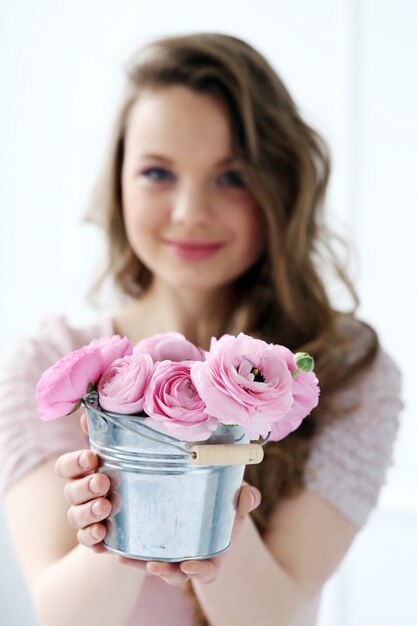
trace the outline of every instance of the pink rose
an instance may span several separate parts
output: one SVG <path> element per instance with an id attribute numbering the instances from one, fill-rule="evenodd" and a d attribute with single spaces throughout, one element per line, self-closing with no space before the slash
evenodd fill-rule
<path id="1" fill-rule="evenodd" d="M 124 414 L 131 414 L 140 413 L 143 408 L 144 397 L 153 369 L 153 362 L 151 357 L 147 354 L 132 354 L 115 360 L 106 370 L 100 378 L 97 389 L 99 394 L 99 403 L 102 408 L 107 411 Z"/>
<path id="2" fill-rule="evenodd" d="M 225 334 L 219 341 L 213 338 L 205 361 L 194 363 L 191 369 L 191 377 L 198 392 L 205 403 L 209 414 L 215 416 L 224 424 L 236 424 L 242 426 L 249 437 L 253 439 L 267 435 L 273 423 L 280 420 L 287 414 L 293 403 L 292 388 L 292 377 L 287 362 L 288 353 L 264 342 L 241 333 L 236 337 Z"/>
<path id="3" fill-rule="evenodd" d="M 198 394 L 190 378 L 191 363 L 183 362 L 173 362 L 166 360 L 157 363 L 145 395 L 144 410 L 149 417 L 144 421 L 151 427 L 182 440 L 191 441 L 201 441 L 207 439 L 218 425 L 218 421 L 206 414 L 206 406 Z"/>
<path id="4" fill-rule="evenodd" d="M 299 371 L 292 381 L 292 392 L 294 400 L 292 405 L 287 415 L 281 421 L 273 423 L 271 433 L 270 440 L 275 441 L 281 440 L 291 432 L 298 428 L 304 418 L 308 416 L 318 403 L 320 390 L 318 384 L 318 380 L 314 372 L 308 372 Z"/>
<path id="5" fill-rule="evenodd" d="M 100 350 L 102 353 L 105 364 L 105 369 L 107 369 L 115 360 L 123 357 L 132 354 L 133 350 L 132 342 L 126 337 L 121 338 L 118 334 L 113 336 L 103 337 L 92 340 L 89 345 Z"/>
<path id="6" fill-rule="evenodd" d="M 185 338 L 182 334 L 175 332 L 170 332 L 166 333 L 158 333 L 138 342 L 134 348 L 134 353 L 149 353 L 154 362 L 165 360 L 169 360 L 177 362 L 188 360 L 195 360 L 197 361 L 204 360 L 204 351 L 197 347 L 191 342 Z"/>
<path id="7" fill-rule="evenodd" d="M 86 346 L 65 356 L 43 373 L 36 387 L 35 396 L 38 406 L 38 411 L 41 419 L 45 421 L 55 419 L 70 413 L 78 408 L 81 398 L 89 392 L 89 386 L 95 385 L 100 376 L 105 369 L 105 365 L 101 351 L 91 346 Z"/>

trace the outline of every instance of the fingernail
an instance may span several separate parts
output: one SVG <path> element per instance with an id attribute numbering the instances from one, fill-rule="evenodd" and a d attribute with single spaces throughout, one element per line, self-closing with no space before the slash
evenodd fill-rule
<path id="1" fill-rule="evenodd" d="M 197 573 L 196 572 L 181 568 L 181 570 L 185 575 L 189 576 L 193 576 Z"/>
<path id="2" fill-rule="evenodd" d="M 253 508 L 257 508 L 260 505 L 261 501 L 261 497 L 259 493 L 254 494 L 252 493 L 253 500 L 254 500 L 253 504 Z"/>
<path id="3" fill-rule="evenodd" d="M 181 571 L 187 575 L 192 576 L 198 573 L 200 569 L 200 566 L 198 565 L 185 564 L 184 566 L 180 566 Z"/>
<path id="4" fill-rule="evenodd" d="M 99 541 L 97 540 L 101 540 L 101 532 L 99 527 L 93 526 L 91 531 L 93 539 Z"/>
<path id="5" fill-rule="evenodd" d="M 80 455 L 79 459 L 79 463 L 80 465 L 83 469 L 87 469 L 90 467 L 89 454 L 88 452 L 84 452 Z"/>
<path id="6" fill-rule="evenodd" d="M 99 500 L 97 500 L 93 503 L 92 508 L 92 510 L 95 515 L 100 515 L 101 513 L 101 504 Z"/>
<path id="7" fill-rule="evenodd" d="M 98 494 L 101 492 L 100 488 L 98 484 L 98 480 L 96 476 L 94 476 L 90 479 L 89 484 L 90 489 L 94 494 Z"/>
<path id="8" fill-rule="evenodd" d="M 158 565 L 155 566 L 154 563 L 156 562 L 147 562 L 146 569 L 149 575 L 156 575 L 158 571 Z M 154 569 L 155 570 L 156 567 L 156 571 L 151 571 Z"/>

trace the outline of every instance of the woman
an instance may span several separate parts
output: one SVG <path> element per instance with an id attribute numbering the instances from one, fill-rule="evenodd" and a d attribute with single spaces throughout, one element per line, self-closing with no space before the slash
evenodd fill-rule
<path id="1" fill-rule="evenodd" d="M 73 329 L 63 318 L 46 320 L 36 337 L 20 342 L 7 358 L 1 387 L 4 460 L 5 507 L 10 533 L 41 624 L 153 625 L 160 624 L 265 625 L 314 624 L 320 590 L 342 559 L 375 503 L 390 459 L 400 407 L 398 370 L 379 345 L 374 331 L 353 317 L 358 303 L 352 286 L 331 252 L 331 238 L 322 220 L 322 205 L 330 170 L 325 146 L 316 133 L 304 123 L 283 84 L 264 59 L 246 43 L 226 35 L 202 34 L 160 40 L 136 53 L 130 63 L 126 93 L 120 109 L 110 150 L 94 199 L 92 217 L 104 226 L 109 245 L 107 273 L 130 300 L 115 316 L 83 329 Z M 36 421 L 33 394 L 39 375 L 61 356 L 98 336 L 119 333 L 134 343 L 156 332 L 178 331 L 207 350 L 211 336 L 243 331 L 314 355 L 321 388 L 320 405 L 300 428 L 281 442 L 267 444 L 264 463 L 246 469 L 230 551 L 214 559 L 179 563 L 144 563 L 118 557 L 101 548 L 111 507 L 107 497 L 110 479 L 96 473 L 98 462 L 74 416 L 46 424 Z M 353 311 L 342 314 L 331 305 L 322 276 L 323 256 L 353 297 Z M 19 367 L 23 361 L 29 365 L 23 375 Z"/>

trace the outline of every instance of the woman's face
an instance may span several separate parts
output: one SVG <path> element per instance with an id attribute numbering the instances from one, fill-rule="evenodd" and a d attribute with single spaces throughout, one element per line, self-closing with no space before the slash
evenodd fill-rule
<path id="1" fill-rule="evenodd" d="M 180 85 L 143 92 L 131 110 L 126 133 L 122 181 L 123 214 L 128 239 L 135 253 L 154 275 L 154 280 L 161 281 L 178 289 L 216 289 L 229 283 L 244 273 L 259 257 L 264 246 L 264 239 L 261 213 L 249 191 L 244 184 L 232 154 L 231 133 L 227 116 L 222 104 L 212 96 L 198 94 Z"/>

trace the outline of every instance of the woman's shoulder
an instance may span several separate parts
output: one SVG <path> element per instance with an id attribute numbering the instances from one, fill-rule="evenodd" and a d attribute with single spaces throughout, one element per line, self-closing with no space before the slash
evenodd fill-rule
<path id="1" fill-rule="evenodd" d="M 113 334 L 111 317 L 106 317 L 91 323 L 80 326 L 73 324 L 63 315 L 51 315 L 40 320 L 34 330 L 18 337 L 8 345 L 0 357 L 1 362 L 6 362 L 9 369 L 15 359 L 21 360 L 20 367 L 24 362 L 28 364 L 28 356 L 31 363 L 35 365 L 37 357 L 44 361 L 51 361 L 51 365 L 62 356 L 88 343 L 93 339 L 97 337 Z"/>
<path id="2" fill-rule="evenodd" d="M 358 369 L 358 374 L 351 377 L 350 382 L 343 387 L 336 395 L 336 402 L 343 403 L 349 398 L 353 396 L 365 403 L 376 400 L 378 396 L 385 398 L 389 395 L 399 399 L 401 394 L 401 372 L 394 358 L 385 348 L 378 337 L 376 332 L 370 325 L 356 318 L 342 318 L 337 321 L 337 332 L 344 346 L 343 350 L 345 365 L 353 370 Z M 372 356 L 363 365 L 368 354 Z"/>
<path id="3" fill-rule="evenodd" d="M 25 404 L 32 409 L 35 405 L 34 392 L 37 383 L 42 373 L 65 355 L 86 345 L 94 338 L 107 335 L 112 333 L 112 322 L 110 318 L 103 318 L 93 323 L 77 326 L 72 323 L 63 315 L 54 315 L 41 319 L 35 329 L 31 332 L 15 339 L 0 356 L 0 397 L 4 405 L 9 405 L 13 397 L 20 397 L 20 404 Z"/>
<path id="4" fill-rule="evenodd" d="M 380 490 L 386 479 L 387 470 L 393 462 L 395 444 L 400 422 L 400 413 L 403 408 L 401 371 L 394 359 L 378 341 L 373 359 L 348 383 L 333 395 L 335 416 L 327 416 L 313 443 L 305 474 L 307 488 L 314 490 L 331 502 L 358 526 L 362 526 L 377 501 Z M 368 326 L 354 320 L 344 323 L 344 336 L 351 340 L 352 352 L 350 356 L 353 362 L 365 355 L 375 335 Z"/>

